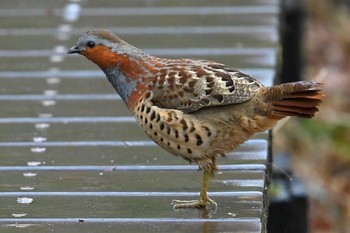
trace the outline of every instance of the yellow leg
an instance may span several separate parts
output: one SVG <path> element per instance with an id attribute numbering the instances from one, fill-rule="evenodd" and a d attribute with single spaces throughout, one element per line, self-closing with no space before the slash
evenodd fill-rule
<path id="1" fill-rule="evenodd" d="M 209 182 L 211 175 L 211 171 L 204 170 L 203 173 L 203 179 L 200 194 L 200 199 L 198 200 L 191 200 L 187 201 L 181 200 L 174 200 L 172 201 L 173 207 L 174 209 L 181 208 L 204 208 L 208 205 L 212 205 L 216 208 L 217 207 L 217 203 L 208 197 L 208 193 L 207 195 L 208 190 Z"/>

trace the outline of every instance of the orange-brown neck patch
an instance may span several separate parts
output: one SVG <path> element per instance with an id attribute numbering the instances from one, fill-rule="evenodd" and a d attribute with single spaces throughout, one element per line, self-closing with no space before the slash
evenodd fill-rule
<path id="1" fill-rule="evenodd" d="M 124 62 L 123 60 L 127 59 L 125 54 L 119 54 L 115 53 L 108 47 L 101 45 L 96 45 L 96 46 L 92 48 L 86 48 L 85 52 L 80 53 L 96 64 L 102 69 L 106 69 L 115 67 L 118 64 L 120 64 Z"/>
<path id="2" fill-rule="evenodd" d="M 143 76 L 149 72 L 155 72 L 152 67 L 143 61 L 141 57 L 135 57 L 131 58 L 129 54 L 125 53 L 121 54 L 114 52 L 108 47 L 101 45 L 97 45 L 92 48 L 87 48 L 84 52 L 80 53 L 96 64 L 102 69 L 109 69 L 118 67 L 123 74 L 128 78 L 136 79 Z"/>

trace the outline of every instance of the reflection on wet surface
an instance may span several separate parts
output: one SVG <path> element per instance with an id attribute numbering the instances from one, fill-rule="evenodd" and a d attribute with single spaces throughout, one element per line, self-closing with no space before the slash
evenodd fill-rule
<path id="1" fill-rule="evenodd" d="M 0 34 L 2 45 L 0 52 L 0 162 L 0 223 L 7 232 L 19 232 L 23 227 L 32 232 L 116 232 L 178 232 L 260 232 L 264 225 L 261 219 L 265 206 L 264 200 L 266 169 L 268 150 L 267 133 L 260 134 L 223 158 L 219 158 L 220 170 L 211 182 L 209 195 L 214 197 L 219 206 L 217 210 L 208 209 L 194 210 L 173 210 L 170 201 L 179 197 L 192 200 L 198 196 L 201 174 L 196 168 L 162 150 L 147 138 L 104 77 L 103 73 L 86 60 L 66 56 L 66 50 L 73 44 L 81 33 L 90 28 L 107 28 L 131 43 L 154 55 L 166 57 L 190 57 L 205 58 L 225 63 L 250 74 L 269 86 L 273 83 L 278 37 L 278 1 L 270 0 L 231 1 L 225 0 L 219 2 L 205 1 L 198 7 L 191 1 L 180 0 L 175 3 L 163 1 L 85 1 L 15 1 L 3 0 L 0 12 Z"/>

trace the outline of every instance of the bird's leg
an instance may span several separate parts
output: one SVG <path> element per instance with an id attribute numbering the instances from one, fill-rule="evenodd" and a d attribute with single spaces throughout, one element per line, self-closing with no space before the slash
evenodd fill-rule
<path id="1" fill-rule="evenodd" d="M 217 207 L 217 203 L 208 197 L 208 189 L 209 181 L 212 175 L 212 171 L 208 170 L 204 170 L 203 173 L 203 179 L 200 194 L 200 199 L 198 200 L 187 200 L 189 201 L 183 200 L 173 200 L 171 203 L 173 204 L 173 208 L 175 209 L 180 208 L 204 208 L 208 205 L 212 205 L 216 208 Z"/>

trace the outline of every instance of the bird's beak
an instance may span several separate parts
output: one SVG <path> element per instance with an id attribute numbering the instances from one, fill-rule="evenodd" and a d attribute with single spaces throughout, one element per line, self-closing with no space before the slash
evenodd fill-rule
<path id="1" fill-rule="evenodd" d="M 67 53 L 67 54 L 71 54 L 78 53 L 78 54 L 82 52 L 81 51 L 78 46 L 74 46 L 68 50 Z"/>

